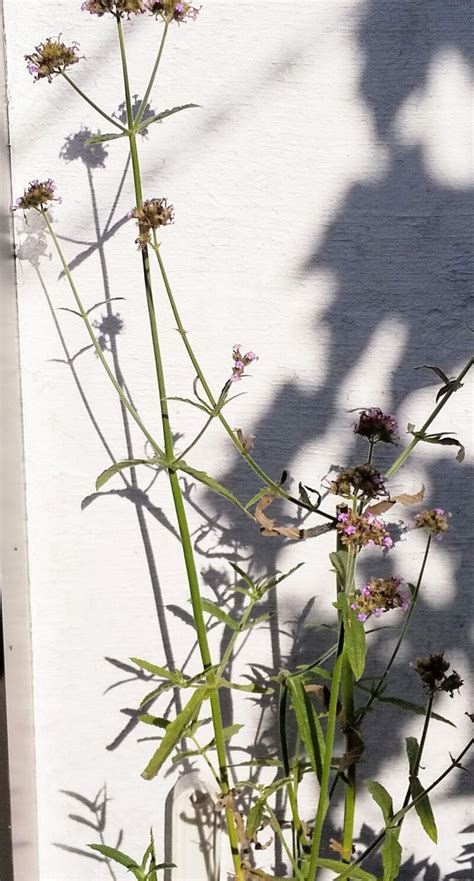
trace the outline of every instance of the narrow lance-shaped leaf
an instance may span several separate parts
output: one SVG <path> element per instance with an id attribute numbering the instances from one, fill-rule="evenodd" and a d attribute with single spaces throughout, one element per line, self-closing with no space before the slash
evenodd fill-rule
<path id="1" fill-rule="evenodd" d="M 183 460 L 176 460 L 172 465 L 172 469 L 183 471 L 205 485 L 218 494 L 230 501 L 245 513 L 248 514 L 244 506 L 239 500 L 231 491 L 205 472 L 194 468 L 190 466 Z"/>
<path id="2" fill-rule="evenodd" d="M 213 602 L 203 597 L 202 602 L 202 606 L 204 611 L 216 618 L 227 627 L 234 631 L 238 631 L 240 627 L 240 622 L 234 619 Z"/>
<path id="3" fill-rule="evenodd" d="M 125 853 L 109 846 L 100 844 L 90 844 L 89 847 L 94 850 L 97 851 L 107 858 L 123 866 L 133 873 L 137 881 L 144 881 L 144 874 L 137 862 Z"/>
<path id="4" fill-rule="evenodd" d="M 161 112 L 155 115 L 146 118 L 142 120 L 137 129 L 138 133 L 147 129 L 150 125 L 160 121 L 185 109 L 198 108 L 200 105 L 193 103 L 187 103 L 187 104 L 174 107 Z"/>
<path id="5" fill-rule="evenodd" d="M 182 736 L 189 723 L 198 712 L 202 703 L 209 695 L 209 690 L 206 686 L 196 690 L 188 702 L 179 714 L 169 725 L 159 746 L 141 776 L 146 780 L 150 780 L 154 778 Z"/>
<path id="6" fill-rule="evenodd" d="M 338 860 L 322 858 L 317 859 L 317 867 L 326 868 L 338 874 L 339 875 L 344 864 Z M 356 881 L 377 881 L 376 876 L 356 865 L 351 872 L 350 878 Z M 333 880 L 337 881 L 337 879 Z"/>
<path id="7" fill-rule="evenodd" d="M 356 680 L 360 679 L 364 673 L 366 653 L 366 638 L 364 626 L 357 618 L 356 612 L 346 604 L 343 608 L 344 636 L 344 650 Z"/>
<path id="8" fill-rule="evenodd" d="M 380 850 L 382 858 L 384 874 L 383 875 L 383 881 L 395 881 L 398 877 L 400 868 L 402 853 L 402 848 L 398 841 L 399 833 L 399 829 L 389 828 L 386 832 L 383 844 Z"/>
<path id="9" fill-rule="evenodd" d="M 376 781 L 368 781 L 367 786 L 372 797 L 380 808 L 382 812 L 385 824 L 388 825 L 393 817 L 393 799 L 383 785 Z"/>
<path id="10" fill-rule="evenodd" d="M 418 704 L 393 696 L 381 696 L 377 695 L 377 701 L 393 704 L 403 710 L 419 715 L 426 715 L 426 708 L 424 705 Z M 456 727 L 455 723 L 444 717 L 436 713 L 432 713 L 431 718 L 449 725 L 453 727 Z"/>
<path id="11" fill-rule="evenodd" d="M 156 457 L 151 459 L 129 459 L 120 461 L 115 463 L 106 469 L 97 477 L 95 486 L 96 490 L 100 489 L 116 474 L 127 468 L 131 468 L 141 464 L 151 466 L 155 465 L 159 462 Z"/>
<path id="12" fill-rule="evenodd" d="M 426 833 L 431 840 L 436 844 L 438 840 L 437 827 L 429 799 L 428 794 L 415 803 L 415 810 Z M 424 791 L 423 785 L 418 777 L 410 777 L 410 792 L 413 799 L 418 798 Z"/>

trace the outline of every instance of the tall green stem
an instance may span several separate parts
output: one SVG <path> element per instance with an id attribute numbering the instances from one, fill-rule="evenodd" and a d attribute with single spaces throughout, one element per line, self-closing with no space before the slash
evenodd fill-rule
<path id="1" fill-rule="evenodd" d="M 206 678 L 209 684 L 213 689 L 210 700 L 216 750 L 219 767 L 220 782 L 224 797 L 230 791 L 226 752 L 219 696 L 216 686 L 216 673 L 211 670 L 212 662 L 205 623 L 198 576 L 195 563 L 193 547 L 181 490 L 177 473 L 170 467 L 168 473 L 182 547 L 190 594 L 203 668 L 207 671 Z M 168 411 L 165 378 L 159 340 L 158 329 L 153 296 L 148 250 L 142 250 L 142 262 L 147 304 L 159 394 L 162 426 L 167 462 L 172 462 L 174 458 L 174 446 Z M 136 135 L 133 129 L 133 116 L 126 53 L 121 19 L 117 16 L 117 29 L 122 66 L 129 133 L 130 150 L 137 207 L 141 205 L 143 200 L 139 160 L 137 148 Z M 239 854 L 239 845 L 232 807 L 229 803 L 226 807 L 227 826 L 235 872 L 236 881 L 243 881 L 244 877 Z"/>
<path id="2" fill-rule="evenodd" d="M 337 655 L 332 676 L 330 701 L 328 711 L 328 718 L 325 742 L 325 751 L 317 810 L 314 830 L 312 838 L 310 857 L 307 876 L 309 881 L 313 881 L 315 876 L 321 843 L 322 831 L 327 809 L 329 781 L 330 777 L 336 727 L 339 692 L 343 661 L 344 632 L 342 623 L 340 629 Z"/>

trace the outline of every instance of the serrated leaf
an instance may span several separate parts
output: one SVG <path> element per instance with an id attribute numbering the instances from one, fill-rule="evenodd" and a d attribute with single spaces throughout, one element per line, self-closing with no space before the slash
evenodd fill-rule
<path id="1" fill-rule="evenodd" d="M 359 621 L 355 612 L 346 605 L 343 609 L 344 633 L 344 651 L 348 660 L 355 678 L 357 681 L 361 678 L 365 669 L 366 647 L 366 635 L 363 623 Z"/>
<path id="2" fill-rule="evenodd" d="M 344 865 L 341 861 L 332 859 L 319 858 L 316 863 L 318 867 L 325 868 L 337 873 L 339 875 Z M 351 871 L 350 878 L 356 881 L 377 881 L 377 878 L 371 873 L 357 866 L 355 866 Z M 338 881 L 337 877 L 334 881 Z"/>
<path id="3" fill-rule="evenodd" d="M 100 853 L 107 858 L 123 866 L 133 873 L 138 881 L 143 881 L 143 873 L 136 861 L 125 853 L 109 846 L 100 844 L 90 844 L 87 846 Z"/>
<path id="4" fill-rule="evenodd" d="M 209 695 L 209 689 L 205 686 L 196 690 L 186 705 L 178 715 L 168 726 L 159 746 L 141 775 L 144 779 L 149 780 L 154 778 L 181 738 L 185 730 L 195 715 L 197 715 L 203 702 Z"/>
<path id="5" fill-rule="evenodd" d="M 437 829 L 436 824 L 428 795 L 426 795 L 415 804 L 415 810 L 425 831 L 430 839 L 436 844 L 438 840 Z M 420 780 L 417 776 L 410 777 L 410 792 L 413 799 L 417 798 L 424 792 L 424 788 Z"/>
<path id="6" fill-rule="evenodd" d="M 130 659 L 135 665 L 160 678 L 166 679 L 176 683 L 177 677 L 174 672 L 145 660 L 135 657 L 131 657 Z"/>
<path id="7" fill-rule="evenodd" d="M 194 629 L 196 629 L 195 621 L 193 617 L 190 613 L 178 606 L 174 604 L 167 604 L 166 609 L 186 624 Z"/>
<path id="8" fill-rule="evenodd" d="M 204 484 L 210 489 L 230 501 L 246 514 L 248 513 L 243 505 L 239 500 L 231 491 L 209 475 L 204 471 L 196 469 L 189 465 L 183 460 L 178 460 L 173 463 L 173 469 L 183 471 L 193 477 L 200 482 Z"/>
<path id="9" fill-rule="evenodd" d="M 84 142 L 85 146 L 93 146 L 94 144 L 98 144 L 107 142 L 107 141 L 119 139 L 127 136 L 128 132 L 113 132 L 111 133 L 98 134 L 89 138 Z"/>
<path id="10" fill-rule="evenodd" d="M 237 632 L 240 628 L 240 622 L 235 620 L 231 616 L 210 600 L 203 598 L 202 601 L 202 606 L 204 611 L 216 618 L 232 630 Z"/>
<path id="11" fill-rule="evenodd" d="M 120 461 L 115 463 L 103 471 L 96 480 L 95 486 L 96 490 L 100 489 L 116 474 L 124 470 L 124 469 L 134 467 L 141 464 L 151 466 L 156 465 L 158 461 L 156 457 L 151 459 L 129 459 Z"/>
<path id="12" fill-rule="evenodd" d="M 382 812 L 385 824 L 388 825 L 393 816 L 393 799 L 383 785 L 376 781 L 368 781 L 367 786 L 372 797 L 380 808 Z"/>
<path id="13" fill-rule="evenodd" d="M 377 699 L 378 701 L 392 704 L 402 709 L 416 714 L 426 716 L 426 707 L 397 697 L 387 696 L 379 696 L 378 694 Z M 431 718 L 449 725 L 456 728 L 456 724 L 445 717 L 433 712 Z"/>
<path id="14" fill-rule="evenodd" d="M 187 103 L 187 104 L 174 107 L 161 112 L 155 115 L 142 120 L 137 129 L 137 134 L 148 128 L 149 126 L 181 111 L 187 109 L 200 107 L 200 105 L 193 103 Z"/>

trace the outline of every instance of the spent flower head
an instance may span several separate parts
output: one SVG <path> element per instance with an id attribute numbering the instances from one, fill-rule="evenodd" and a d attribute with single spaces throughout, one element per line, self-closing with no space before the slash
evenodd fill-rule
<path id="1" fill-rule="evenodd" d="M 398 436 L 398 425 L 394 416 L 389 414 L 384 414 L 380 408 L 375 407 L 360 411 L 359 420 L 354 428 L 355 433 L 367 439 L 374 444 L 379 442 L 390 443 L 395 443 Z"/>
<path id="2" fill-rule="evenodd" d="M 342 544 L 347 547 L 354 547 L 358 548 L 376 546 L 384 548 L 391 548 L 393 545 L 393 541 L 385 527 L 382 520 L 370 513 L 366 512 L 362 514 L 358 514 L 353 512 L 342 512 L 338 514 L 336 527 Z"/>
<path id="3" fill-rule="evenodd" d="M 45 78 L 51 83 L 53 75 L 61 74 L 67 69 L 79 61 L 79 44 L 75 41 L 69 47 L 58 38 L 56 41 L 50 38 L 35 47 L 35 51 L 30 54 L 24 56 L 27 63 L 27 70 L 34 77 L 35 81 Z"/>
<path id="4" fill-rule="evenodd" d="M 57 188 L 55 182 L 50 178 L 45 181 L 34 180 L 29 183 L 22 196 L 17 199 L 11 206 L 12 212 L 19 209 L 24 210 L 32 209 L 44 210 L 51 201 L 61 202 L 61 198 L 54 195 Z"/>
<path id="5" fill-rule="evenodd" d="M 414 528 L 426 528 L 430 533 L 434 534 L 438 541 L 442 539 L 443 534 L 447 532 L 449 527 L 448 520 L 452 515 L 441 508 L 435 508 L 431 510 L 424 510 L 415 516 Z"/>
<path id="6" fill-rule="evenodd" d="M 387 578 L 372 578 L 361 590 L 356 592 L 350 607 L 357 612 L 358 621 L 365 622 L 371 614 L 378 618 L 385 612 L 395 609 L 407 610 L 409 606 L 409 599 L 406 593 L 400 589 L 404 584 L 404 579 L 399 576 Z"/>
<path id="7" fill-rule="evenodd" d="M 174 21 L 181 23 L 187 20 L 195 20 L 201 8 L 193 7 L 189 2 L 179 2 L 179 0 L 145 0 L 146 6 L 151 13 L 157 17 L 161 17 L 167 23 Z"/>
<path id="8" fill-rule="evenodd" d="M 453 697 L 454 690 L 458 690 L 463 685 L 463 681 L 457 672 L 453 671 L 448 677 L 446 673 L 450 667 L 450 663 L 444 659 L 444 652 L 424 657 L 417 658 L 414 667 L 415 670 L 420 677 L 429 694 L 433 697 L 436 692 L 444 691 Z"/>
<path id="9" fill-rule="evenodd" d="M 330 484 L 329 488 L 331 492 L 337 495 L 348 498 L 360 498 L 373 499 L 381 495 L 387 495 L 384 478 L 374 467 L 368 464 L 363 464 L 352 468 L 348 468 L 341 471 Z"/>
<path id="10" fill-rule="evenodd" d="M 232 355 L 234 363 L 232 370 L 231 381 L 234 382 L 238 381 L 242 378 L 245 369 L 249 364 L 258 359 L 258 357 L 252 350 L 243 355 L 241 351 L 241 344 L 235 344 L 232 351 Z"/>
<path id="11" fill-rule="evenodd" d="M 166 198 L 156 198 L 144 201 L 142 205 L 131 210 L 128 215 L 129 218 L 136 218 L 139 230 L 139 235 L 136 240 L 139 249 L 142 250 L 151 242 L 151 230 L 156 230 L 158 227 L 167 225 L 173 222 L 174 218 L 174 210 L 172 205 L 168 205 Z"/>
<path id="12" fill-rule="evenodd" d="M 100 17 L 107 13 L 109 13 L 119 18 L 125 15 L 128 17 L 131 15 L 144 14 L 147 10 L 147 6 L 144 0 L 86 0 L 82 3 L 81 10 Z"/>

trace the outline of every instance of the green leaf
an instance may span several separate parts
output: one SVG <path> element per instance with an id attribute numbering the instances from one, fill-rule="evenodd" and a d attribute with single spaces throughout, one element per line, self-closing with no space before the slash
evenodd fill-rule
<path id="1" fill-rule="evenodd" d="M 100 853 L 107 858 L 123 866 L 133 873 L 138 881 L 143 881 L 144 877 L 144 874 L 135 860 L 123 852 L 109 846 L 100 844 L 90 844 L 87 846 Z"/>
<path id="2" fill-rule="evenodd" d="M 187 104 L 178 106 L 168 109 L 148 118 L 142 120 L 137 129 L 137 134 L 147 129 L 151 125 L 179 112 L 186 109 L 197 108 L 201 106 L 192 102 Z"/>
<path id="3" fill-rule="evenodd" d="M 358 620 L 355 611 L 351 609 L 347 605 L 343 608 L 344 634 L 344 650 L 356 680 L 361 678 L 365 669 L 366 647 L 366 635 L 363 623 Z"/>
<path id="4" fill-rule="evenodd" d="M 160 678 L 163 678 L 173 682 L 177 682 L 177 677 L 175 673 L 164 668 L 142 659 L 131 656 L 130 660 L 139 667 L 147 671 Z"/>
<path id="5" fill-rule="evenodd" d="M 341 870 L 345 865 L 338 860 L 332 859 L 319 858 L 317 861 L 317 867 L 326 868 L 339 874 L 341 873 Z M 376 876 L 357 866 L 351 870 L 350 878 L 359 881 L 377 881 Z M 334 881 L 338 881 L 337 877 Z"/>
<path id="6" fill-rule="evenodd" d="M 154 778 L 182 736 L 185 730 L 194 717 L 199 712 L 202 702 L 209 697 L 209 689 L 205 686 L 197 689 L 183 709 L 178 715 L 167 727 L 163 738 L 159 746 L 141 776 L 148 781 Z"/>
<path id="7" fill-rule="evenodd" d="M 183 460 L 176 460 L 172 465 L 173 470 L 174 469 L 183 471 L 205 485 L 218 494 L 230 501 L 246 514 L 248 514 L 244 506 L 232 492 L 202 470 L 198 470 L 189 465 Z"/>
<path id="8" fill-rule="evenodd" d="M 216 618 L 232 630 L 237 632 L 240 628 L 240 622 L 234 619 L 213 602 L 204 598 L 202 600 L 202 606 L 204 611 Z"/>
<path id="9" fill-rule="evenodd" d="M 384 786 L 376 781 L 368 781 L 367 786 L 372 797 L 380 808 L 382 812 L 385 824 L 388 825 L 393 817 L 393 802 L 392 798 Z"/>
<path id="10" fill-rule="evenodd" d="M 399 834 L 399 829 L 387 829 L 384 841 L 380 851 L 382 857 L 384 873 L 383 876 L 383 881 L 395 881 L 398 876 L 401 862 L 402 850 L 398 840 Z"/>
<path id="11" fill-rule="evenodd" d="M 437 827 L 429 799 L 428 795 L 426 795 L 415 804 L 415 810 L 425 831 L 431 840 L 436 844 L 438 843 Z M 412 798 L 416 799 L 424 792 L 424 788 L 418 777 L 410 777 L 410 790 Z"/>
<path id="12" fill-rule="evenodd" d="M 196 624 L 194 618 L 190 613 L 178 606 L 174 604 L 167 604 L 166 609 L 186 624 L 196 630 Z"/>
<path id="13" fill-rule="evenodd" d="M 104 305 L 117 300 L 124 300 L 127 298 L 119 296 L 117 297 L 111 297 L 102 301 L 100 301 L 96 303 L 86 311 L 86 315 L 88 315 L 97 308 L 102 305 Z M 76 313 L 79 314 L 81 313 Z"/>
<path id="14" fill-rule="evenodd" d="M 415 714 L 425 716 L 426 714 L 426 707 L 397 697 L 389 696 L 377 696 L 377 700 L 381 702 L 386 702 L 394 705 L 404 710 L 415 713 Z M 452 721 L 436 713 L 432 713 L 431 718 L 449 725 L 453 727 L 458 727 Z"/>
<path id="15" fill-rule="evenodd" d="M 298 730 L 303 742 L 313 770 L 319 782 L 321 781 L 322 767 L 324 762 L 325 744 L 321 724 L 310 699 L 300 679 L 288 677 L 286 681 L 292 698 L 292 704 L 296 717 Z"/>
<path id="16" fill-rule="evenodd" d="M 156 457 L 151 459 L 131 459 L 123 460 L 114 464 L 103 471 L 98 477 L 95 484 L 96 491 L 98 490 L 103 486 L 116 474 L 127 468 L 134 467 L 141 464 L 150 466 L 152 465 L 156 465 L 158 461 Z"/>
<path id="17" fill-rule="evenodd" d="M 165 399 L 168 400 L 172 400 L 190 404 L 192 406 L 206 413 L 208 416 L 212 415 L 212 410 L 206 406 L 202 404 L 197 403 L 191 399 L 178 396 L 170 396 Z"/>
<path id="18" fill-rule="evenodd" d="M 418 758 L 419 746 L 417 739 L 414 737 L 406 737 L 406 749 L 409 762 L 409 772 L 410 776 L 414 775 Z"/>
<path id="19" fill-rule="evenodd" d="M 222 687 L 251 693 L 268 694 L 274 693 L 274 688 L 264 686 L 256 683 L 243 684 L 231 682 L 224 679 L 220 679 L 218 685 Z"/>
<path id="20" fill-rule="evenodd" d="M 250 840 L 257 831 L 261 824 L 265 807 L 266 798 L 259 798 L 248 812 L 246 828 L 246 835 Z"/>
<path id="21" fill-rule="evenodd" d="M 344 587 L 346 583 L 348 567 L 348 551 L 342 549 L 337 551 L 330 553 L 329 557 L 335 572 L 336 572 L 338 583 L 341 587 Z"/>
<path id="22" fill-rule="evenodd" d="M 98 134 L 84 141 L 85 146 L 91 146 L 95 144 L 104 143 L 111 140 L 115 140 L 127 136 L 127 132 L 114 132 L 110 133 Z"/>

